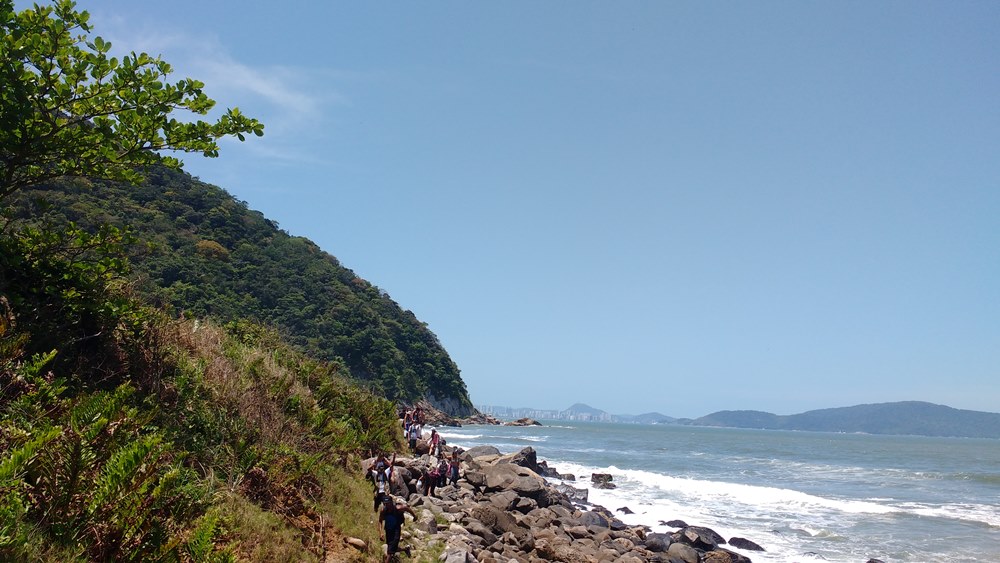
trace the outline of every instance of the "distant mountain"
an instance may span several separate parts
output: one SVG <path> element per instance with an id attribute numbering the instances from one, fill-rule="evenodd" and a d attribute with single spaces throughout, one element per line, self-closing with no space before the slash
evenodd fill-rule
<path id="1" fill-rule="evenodd" d="M 571 416 L 579 416 L 590 417 L 594 419 L 598 419 L 611 416 L 607 412 L 581 403 L 577 403 L 562 411 Z"/>
<path id="2" fill-rule="evenodd" d="M 634 422 L 642 424 L 665 424 L 674 422 L 678 419 L 667 416 L 657 412 L 652 412 L 634 416 Z"/>
<path id="3" fill-rule="evenodd" d="M 638 424 L 660 424 L 675 423 L 678 419 L 654 412 L 637 415 L 614 415 L 582 403 L 577 403 L 564 410 L 541 409 L 524 407 L 514 407 L 483 405 L 476 405 L 476 409 L 485 414 L 512 420 L 525 417 L 546 420 L 562 420 L 608 422 Z"/>
<path id="4" fill-rule="evenodd" d="M 787 416 L 758 411 L 721 411 L 687 422 L 692 425 L 746 428 L 880 434 L 912 435 L 979 438 L 1000 438 L 1000 414 L 958 409 L 926 402 L 907 401 L 815 410 Z"/>

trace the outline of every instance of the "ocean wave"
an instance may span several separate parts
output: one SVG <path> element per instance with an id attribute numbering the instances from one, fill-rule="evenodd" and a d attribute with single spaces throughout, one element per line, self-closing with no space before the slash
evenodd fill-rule
<path id="1" fill-rule="evenodd" d="M 611 473 L 623 497 L 639 491 L 644 497 L 671 498 L 680 498 L 716 504 L 729 504 L 736 503 L 756 508 L 767 507 L 772 511 L 778 511 L 811 514 L 817 509 L 831 510 L 844 513 L 888 514 L 900 510 L 882 503 L 865 500 L 856 500 L 829 498 L 781 487 L 774 487 L 677 477 L 644 470 L 621 469 L 613 465 L 601 468 L 580 466 L 574 463 L 552 463 L 562 472 L 564 466 L 574 468 L 583 473 Z"/>
<path id="2" fill-rule="evenodd" d="M 447 432 L 439 431 L 438 434 L 443 437 L 447 440 L 455 439 L 474 440 L 481 438 L 483 436 L 480 434 L 466 434 L 451 432 Z"/>
<path id="3" fill-rule="evenodd" d="M 548 440 L 549 436 L 520 436 L 511 438 L 514 441 L 539 442 L 544 442 Z"/>
<path id="4" fill-rule="evenodd" d="M 1000 528 L 1000 511 L 996 506 L 970 503 L 955 503 L 936 506 L 908 503 L 900 506 L 902 509 L 909 513 L 925 517 L 939 518 L 953 520 L 959 520 L 986 525 L 995 528 Z"/>

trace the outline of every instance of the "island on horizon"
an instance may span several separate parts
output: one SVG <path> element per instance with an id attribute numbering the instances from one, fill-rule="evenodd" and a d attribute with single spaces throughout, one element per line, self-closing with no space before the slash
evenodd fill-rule
<path id="1" fill-rule="evenodd" d="M 512 420 L 526 417 L 535 419 L 634 424 L 665 424 L 776 430 L 788 430 L 891 435 L 916 435 L 920 436 L 1000 439 L 1000 413 L 965 410 L 921 401 L 902 401 L 813 410 L 793 415 L 778 415 L 768 412 L 749 410 L 718 411 L 695 419 L 675 418 L 656 412 L 637 415 L 612 414 L 579 402 L 563 410 L 485 405 L 477 405 L 476 409 L 485 414 L 499 418 Z"/>

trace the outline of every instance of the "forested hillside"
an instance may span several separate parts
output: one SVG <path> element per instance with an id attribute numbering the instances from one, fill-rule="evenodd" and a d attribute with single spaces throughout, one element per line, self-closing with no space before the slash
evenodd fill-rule
<path id="1" fill-rule="evenodd" d="M 360 277 L 307 239 L 290 235 L 258 211 L 253 211 L 220 188 L 202 182 L 181 171 L 160 167 L 148 170 L 144 184 L 133 186 L 104 180 L 62 179 L 21 193 L 16 200 L 19 218 L 58 224 L 72 222 L 89 231 L 104 223 L 129 230 L 136 240 L 131 246 L 131 261 L 137 274 L 137 289 L 156 302 L 188 317 L 209 317 L 224 322 L 246 317 L 276 327 L 284 338 L 311 356 L 326 360 L 343 359 L 351 374 L 391 400 L 412 401 L 422 397 L 454 416 L 471 414 L 472 406 L 457 367 L 433 333 L 409 311 L 402 308 L 383 291 Z"/>
<path id="2" fill-rule="evenodd" d="M 202 121 L 215 104 L 195 79 L 170 80 L 171 65 L 144 52 L 112 57 L 110 43 L 92 33 L 88 15 L 71 0 L 55 0 L 18 11 L 11 0 L 0 0 L 0 388 L 0 561 L 358 561 L 381 560 L 369 487 L 358 471 L 360 459 L 402 446 L 396 407 L 386 396 L 405 399 L 436 391 L 459 407 L 468 402 L 456 369 L 434 338 L 417 320 L 305 240 L 292 238 L 218 189 L 166 170 L 179 168 L 178 152 L 218 157 L 220 139 L 263 135 L 263 124 L 234 107 Z"/>

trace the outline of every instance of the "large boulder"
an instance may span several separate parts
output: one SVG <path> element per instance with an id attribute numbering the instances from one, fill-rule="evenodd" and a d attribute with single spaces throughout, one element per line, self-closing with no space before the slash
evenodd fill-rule
<path id="1" fill-rule="evenodd" d="M 734 537 L 729 540 L 729 545 L 733 546 L 733 547 L 750 551 L 758 551 L 763 552 L 765 549 L 751 540 L 739 537 Z"/>
<path id="2" fill-rule="evenodd" d="M 587 489 L 578 489 L 571 486 L 559 483 L 555 485 L 555 490 L 556 490 L 564 495 L 572 502 L 582 503 L 586 504 L 588 502 L 589 490 Z"/>
<path id="3" fill-rule="evenodd" d="M 542 426 L 541 423 L 533 419 L 525 417 L 517 420 L 505 423 L 506 426 Z"/>
<path id="4" fill-rule="evenodd" d="M 530 446 L 524 448 L 518 452 L 500 457 L 496 463 L 508 463 L 520 466 L 529 469 L 535 473 L 541 475 L 543 470 L 539 465 L 537 459 L 537 452 Z"/>
<path id="5" fill-rule="evenodd" d="M 652 552 L 666 552 L 672 542 L 670 535 L 661 533 L 651 533 L 646 536 L 644 543 L 646 549 Z"/>
<path id="6" fill-rule="evenodd" d="M 459 548 L 453 548 L 443 552 L 439 560 L 445 563 L 478 563 L 477 559 L 468 550 Z"/>
<path id="7" fill-rule="evenodd" d="M 430 452 L 430 445 L 428 440 L 421 439 L 417 441 L 415 450 L 415 454 L 418 456 L 428 455 Z"/>
<path id="8" fill-rule="evenodd" d="M 700 556 L 697 550 L 690 546 L 682 543 L 672 543 L 667 550 L 667 555 L 671 561 L 677 560 L 686 563 L 700 563 Z"/>
<path id="9" fill-rule="evenodd" d="M 677 533 L 679 541 L 700 550 L 709 551 L 713 550 L 720 544 L 725 544 L 726 540 L 720 535 L 713 530 L 705 527 L 695 526 L 689 526 L 681 530 Z"/>
<path id="10" fill-rule="evenodd" d="M 612 475 L 604 473 L 592 473 L 591 480 L 595 487 L 601 489 L 613 489 L 617 486 L 612 482 L 613 478 Z"/>
<path id="11" fill-rule="evenodd" d="M 477 505 L 470 510 L 470 516 L 489 528 L 495 534 L 502 536 L 508 533 L 512 534 L 515 540 L 518 545 L 528 545 L 531 541 L 531 532 L 525 528 L 518 526 L 516 519 L 510 514 L 491 505 Z"/>
<path id="12" fill-rule="evenodd" d="M 705 552 L 702 557 L 702 563 L 752 563 L 750 559 L 744 556 L 722 548 L 717 548 L 714 550 Z"/>
<path id="13" fill-rule="evenodd" d="M 481 522 L 475 519 L 468 519 L 464 524 L 464 528 L 469 532 L 482 538 L 487 544 L 491 544 L 497 541 L 498 537 L 495 533 Z"/>
<path id="14" fill-rule="evenodd" d="M 485 468 L 486 486 L 486 491 L 510 490 L 527 497 L 536 499 L 542 496 L 545 489 L 544 479 L 528 469 L 510 464 L 498 464 Z"/>
<path id="15" fill-rule="evenodd" d="M 584 511 L 574 519 L 582 526 L 596 526 L 602 528 L 610 528 L 611 520 L 602 513 L 594 511 Z"/>
<path id="16" fill-rule="evenodd" d="M 485 487 L 486 483 L 486 474 L 481 471 L 466 471 L 464 475 L 467 482 L 477 489 Z"/>
<path id="17" fill-rule="evenodd" d="M 476 446 L 465 451 L 462 455 L 463 460 L 467 461 L 471 461 L 478 457 L 495 456 L 499 456 L 500 452 L 496 447 L 488 445 L 482 445 L 480 446 Z"/>

